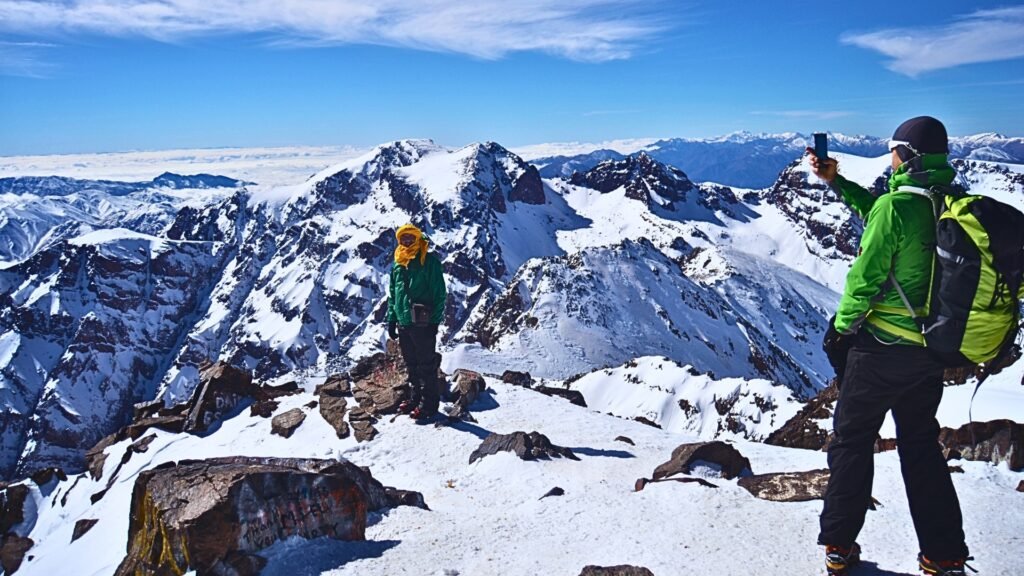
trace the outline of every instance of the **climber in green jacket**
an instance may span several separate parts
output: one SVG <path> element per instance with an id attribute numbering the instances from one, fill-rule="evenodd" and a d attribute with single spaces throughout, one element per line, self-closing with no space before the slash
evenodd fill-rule
<path id="1" fill-rule="evenodd" d="M 948 138 L 944 125 L 934 118 L 924 116 L 905 121 L 895 132 L 889 144 L 893 170 L 886 193 L 877 197 L 839 174 L 836 159 L 817 159 L 809 148 L 812 172 L 831 186 L 865 222 L 858 253 L 850 269 L 837 311 L 825 335 L 824 348 L 837 372 L 840 391 L 833 418 L 834 438 L 828 449 L 830 476 L 824 499 L 818 543 L 824 545 L 828 574 L 843 575 L 859 560 L 860 548 L 855 541 L 871 503 L 874 443 L 888 410 L 896 423 L 898 451 L 912 516 L 919 543 L 919 564 L 926 574 L 962 576 L 968 555 L 958 499 L 938 442 L 939 426 L 935 416 L 942 394 L 942 364 L 932 357 L 896 286 L 901 287 L 910 305 L 925 315 L 933 268 L 936 220 L 929 187 L 950 184 L 956 175 L 948 160 Z"/>
<path id="2" fill-rule="evenodd" d="M 397 340 L 409 374 L 410 395 L 399 407 L 401 412 L 410 414 L 419 421 L 425 421 L 437 415 L 440 390 L 437 376 L 440 364 L 440 355 L 436 351 L 436 339 L 439 325 L 443 322 L 447 294 L 441 261 L 429 248 L 428 240 L 419 228 L 411 224 L 405 224 L 396 231 L 397 245 L 390 277 L 387 319 L 389 337 Z"/>

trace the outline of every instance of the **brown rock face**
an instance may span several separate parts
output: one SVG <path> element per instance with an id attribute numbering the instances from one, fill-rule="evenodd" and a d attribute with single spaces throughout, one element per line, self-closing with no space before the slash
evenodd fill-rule
<path id="1" fill-rule="evenodd" d="M 190 432 L 204 432 L 215 422 L 237 408 L 244 399 L 259 397 L 259 386 L 253 385 L 251 374 L 223 362 L 203 365 L 200 370 L 200 383 L 197 387 L 190 402 L 190 408 L 184 424 L 184 430 Z"/>
<path id="2" fill-rule="evenodd" d="M 957 451 L 964 460 L 985 461 L 993 463 L 1007 462 L 1011 470 L 1018 471 L 1024 470 L 1024 425 L 1010 420 L 996 420 L 987 422 L 977 422 L 965 425 L 955 430 L 944 427 L 940 432 L 939 441 L 947 451 Z"/>
<path id="3" fill-rule="evenodd" d="M 527 372 L 520 372 L 507 370 L 501 375 L 501 380 L 505 383 L 528 388 L 532 386 L 533 381 L 531 375 Z"/>
<path id="4" fill-rule="evenodd" d="M 756 497 L 766 500 L 782 502 L 800 502 L 818 499 L 822 499 L 829 479 L 829 471 L 825 469 L 804 472 L 790 473 L 778 473 L 758 475 L 741 478 L 737 483 Z"/>
<path id="5" fill-rule="evenodd" d="M 404 398 L 409 374 L 399 352 L 397 341 L 388 340 L 386 353 L 379 353 L 360 360 L 350 372 L 349 377 L 353 383 L 353 393 L 358 404 L 369 412 L 375 414 L 385 414 L 397 412 L 398 406 Z"/>
<path id="6" fill-rule="evenodd" d="M 306 415 L 301 408 L 294 408 L 274 417 L 271 423 L 272 424 L 271 433 L 281 436 L 285 438 L 289 438 L 305 419 Z"/>
<path id="7" fill-rule="evenodd" d="M 373 415 L 358 407 L 352 409 L 349 414 L 349 420 L 357 441 L 362 442 L 373 440 L 378 433 L 376 429 L 373 425 L 375 419 Z"/>
<path id="8" fill-rule="evenodd" d="M 315 395 L 321 395 L 324 389 L 331 389 L 338 393 L 345 395 L 351 395 L 351 382 L 347 374 L 336 374 L 331 376 L 322 384 L 318 386 L 315 391 Z"/>
<path id="9" fill-rule="evenodd" d="M 1022 480 L 1017 487 L 1016 491 L 1017 490 L 1019 492 L 1024 492 L 1024 480 Z"/>
<path id="10" fill-rule="evenodd" d="M 591 565 L 585 566 L 579 576 L 654 576 L 652 572 L 647 568 L 628 565 L 620 565 L 608 567 L 602 567 Z"/>
<path id="11" fill-rule="evenodd" d="M 527 433 L 520 431 L 509 434 L 490 434 L 471 455 L 469 460 L 470 464 L 488 455 L 492 455 L 502 451 L 514 452 L 522 460 L 549 459 L 553 457 L 564 457 L 574 460 L 580 460 L 570 449 L 553 445 L 547 437 L 537 432 Z"/>
<path id="12" fill-rule="evenodd" d="M 257 574 L 265 563 L 255 554 L 276 541 L 295 536 L 314 538 L 324 536 L 340 540 L 364 540 L 367 512 L 399 504 L 404 500 L 423 506 L 421 496 L 385 488 L 365 470 L 346 461 L 233 457 L 165 465 L 142 473 L 137 478 L 132 498 L 127 555 L 116 571 L 117 576 L 140 574 L 181 574 L 191 569 L 201 574 Z"/>
<path id="13" fill-rule="evenodd" d="M 581 392 L 574 390 L 544 386 L 538 386 L 532 389 L 548 396 L 560 397 L 565 399 L 576 406 L 587 407 L 585 399 Z"/>
<path id="14" fill-rule="evenodd" d="M 783 447 L 819 450 L 823 448 L 828 440 L 829 434 L 818 426 L 815 421 L 831 417 L 832 413 L 829 408 L 838 398 L 839 391 L 834 384 L 823 390 L 792 418 L 781 427 L 768 436 L 764 443 Z"/>
<path id="15" fill-rule="evenodd" d="M 8 534 L 3 537 L 2 544 L 0 544 L 0 567 L 2 567 L 6 575 L 14 574 L 20 567 L 26 553 L 34 544 L 33 539 L 12 534 Z"/>
<path id="16" fill-rule="evenodd" d="M 329 380 L 319 388 L 320 401 L 319 406 L 319 413 L 335 430 L 337 437 L 341 439 L 346 438 L 350 435 L 349 424 L 344 420 L 347 408 L 347 401 L 345 396 L 350 390 L 347 380 Z"/>
<path id="17" fill-rule="evenodd" d="M 730 479 L 751 471 L 750 461 L 732 446 L 720 441 L 705 442 L 679 445 L 673 452 L 671 459 L 655 468 L 653 479 L 657 480 L 677 474 L 689 474 L 693 465 L 699 462 L 703 462 L 719 466 L 723 478 Z"/>

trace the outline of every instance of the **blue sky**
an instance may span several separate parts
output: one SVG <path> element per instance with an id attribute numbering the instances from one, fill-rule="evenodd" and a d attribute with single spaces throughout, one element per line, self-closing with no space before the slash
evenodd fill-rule
<path id="1" fill-rule="evenodd" d="M 938 116 L 955 135 L 992 131 L 1024 136 L 1024 3 L 941 1 L 688 2 L 653 0 L 372 0 L 0 0 L 0 155 L 90 152 L 224 146 L 370 145 L 398 138 L 427 137 L 452 146 L 489 139 L 509 146 L 558 141 L 589 141 L 641 137 L 709 137 L 740 130 L 762 132 L 833 130 L 886 136 L 904 118 L 924 114 Z"/>

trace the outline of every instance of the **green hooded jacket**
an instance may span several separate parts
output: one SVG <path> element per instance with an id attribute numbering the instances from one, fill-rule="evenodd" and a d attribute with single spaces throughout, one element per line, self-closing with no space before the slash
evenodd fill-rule
<path id="1" fill-rule="evenodd" d="M 888 280 L 891 273 L 921 317 L 926 315 L 934 263 L 935 231 L 936 224 L 934 206 L 928 192 L 930 186 L 950 184 L 956 175 L 945 154 L 925 154 L 914 161 L 903 163 L 894 171 L 888 182 L 889 193 L 876 197 L 859 185 L 838 175 L 832 184 L 841 194 L 844 200 L 865 222 L 858 254 L 846 278 L 845 288 L 836 314 L 835 329 L 841 333 L 855 333 L 864 322 L 874 335 L 885 342 L 924 345 L 924 339 L 897 291 Z"/>
<path id="2" fill-rule="evenodd" d="M 412 324 L 411 303 L 425 304 L 432 307 L 430 324 L 439 324 L 443 322 L 447 293 L 441 260 L 432 252 L 428 252 L 424 264 L 420 263 L 419 258 L 413 258 L 406 267 L 394 262 L 390 275 L 387 322 L 395 322 L 400 325 L 407 326 Z"/>

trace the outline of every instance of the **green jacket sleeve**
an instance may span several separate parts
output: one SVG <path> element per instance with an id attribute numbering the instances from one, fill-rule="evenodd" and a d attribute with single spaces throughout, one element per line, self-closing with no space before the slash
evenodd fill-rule
<path id="1" fill-rule="evenodd" d="M 411 319 L 409 311 L 408 296 L 406 293 L 403 275 L 408 273 L 406 269 L 393 263 L 390 275 L 388 299 L 388 309 L 386 318 L 387 322 L 395 322 L 402 325 L 407 325 L 411 324 Z"/>
<path id="2" fill-rule="evenodd" d="M 443 266 L 439 258 L 435 254 L 431 261 L 431 285 L 433 308 L 431 319 L 431 323 L 438 324 L 443 323 L 447 292 L 443 271 Z"/>
<path id="3" fill-rule="evenodd" d="M 844 202 L 852 208 L 862 219 L 866 219 L 877 199 L 874 195 L 858 184 L 849 180 L 838 174 L 831 185 L 834 189 L 838 191 Z"/>
<path id="4" fill-rule="evenodd" d="M 889 276 L 902 232 L 900 219 L 892 204 L 892 196 L 887 194 L 875 199 L 868 215 L 864 231 L 861 240 L 859 253 L 847 275 L 845 287 L 836 315 L 835 324 L 836 330 L 842 333 L 851 333 L 856 331 L 871 307 L 873 300 L 882 295 L 882 289 Z"/>

